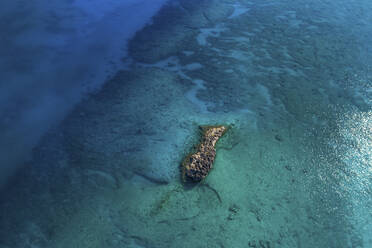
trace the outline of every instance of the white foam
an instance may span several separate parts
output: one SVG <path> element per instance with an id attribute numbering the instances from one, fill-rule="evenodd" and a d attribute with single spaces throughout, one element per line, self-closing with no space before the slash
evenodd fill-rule
<path id="1" fill-rule="evenodd" d="M 251 61 L 254 56 L 255 55 L 253 55 L 249 52 L 238 50 L 233 50 L 229 56 L 229 57 L 234 58 L 238 60 L 248 62 L 246 61 Z"/>
<path id="2" fill-rule="evenodd" d="M 199 63 L 192 63 L 182 66 L 180 63 L 179 58 L 175 56 L 172 56 L 168 58 L 157 62 L 153 64 L 136 63 L 137 66 L 148 67 L 153 67 L 168 70 L 175 72 L 182 77 L 193 82 L 195 86 L 185 93 L 186 98 L 195 105 L 196 105 L 201 113 L 211 113 L 208 111 L 208 107 L 212 107 L 215 105 L 211 102 L 206 102 L 201 100 L 197 98 L 198 91 L 202 90 L 206 90 L 203 80 L 197 79 L 193 79 L 186 75 L 184 71 L 197 70 L 204 66 Z"/>
<path id="3" fill-rule="evenodd" d="M 354 87 L 352 95 L 354 103 L 359 106 L 364 105 L 372 106 L 372 87 L 360 86 L 358 85 Z"/>
<path id="4" fill-rule="evenodd" d="M 255 113 L 251 110 L 247 108 L 243 108 L 239 110 L 238 111 L 238 112 L 243 113 L 255 115 Z"/>
<path id="5" fill-rule="evenodd" d="M 208 111 L 208 107 L 213 107 L 214 105 L 214 104 L 210 102 L 206 102 L 201 100 L 197 98 L 197 94 L 199 90 L 205 90 L 206 88 L 204 85 L 204 81 L 199 79 L 195 79 L 191 81 L 196 85 L 193 87 L 185 94 L 186 98 L 198 107 L 201 113 L 208 113 L 211 111 Z"/>
<path id="6" fill-rule="evenodd" d="M 187 56 L 190 56 L 194 54 L 196 52 L 192 51 L 182 51 L 183 54 Z"/>
<path id="7" fill-rule="evenodd" d="M 246 13 L 251 9 L 246 7 L 245 7 L 239 4 L 235 4 L 233 5 L 234 9 L 233 13 L 227 18 L 232 19 L 238 17 Z"/>
<path id="8" fill-rule="evenodd" d="M 270 93 L 269 92 L 268 88 L 261 84 L 257 84 L 256 88 L 258 93 L 265 99 L 266 105 L 271 106 L 273 106 L 273 104 Z"/>
<path id="9" fill-rule="evenodd" d="M 302 20 L 294 19 L 295 20 L 290 20 L 289 25 L 291 26 L 289 27 L 296 28 L 300 28 L 300 25 L 304 23 L 303 22 Z"/>
<path id="10" fill-rule="evenodd" d="M 281 47 L 280 49 L 284 56 L 284 57 L 288 59 L 293 60 L 293 57 L 289 54 L 288 49 L 286 46 L 281 46 Z"/>
<path id="11" fill-rule="evenodd" d="M 207 38 L 210 37 L 219 37 L 221 33 L 227 30 L 227 28 L 225 28 L 223 24 L 218 24 L 213 28 L 203 28 L 199 29 L 200 33 L 197 36 L 197 41 L 200 46 L 204 46 L 208 45 Z"/>

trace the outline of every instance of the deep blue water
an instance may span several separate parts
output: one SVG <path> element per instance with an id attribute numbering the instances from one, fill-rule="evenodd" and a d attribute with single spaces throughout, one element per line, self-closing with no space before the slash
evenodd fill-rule
<path id="1" fill-rule="evenodd" d="M 372 1 L 280 0 L 276 1 L 240 0 L 104 1 L 24 2 L 20 0 L 6 3 L 0 12 L 0 51 L 1 79 L 0 86 L 0 175 L 0 248 L 27 247 L 312 247 L 372 247 L 372 70 Z M 213 169 L 205 180 L 188 188 L 181 183 L 180 163 L 199 139 L 198 125 L 229 124 L 230 129 L 217 145 L 217 154 Z"/>

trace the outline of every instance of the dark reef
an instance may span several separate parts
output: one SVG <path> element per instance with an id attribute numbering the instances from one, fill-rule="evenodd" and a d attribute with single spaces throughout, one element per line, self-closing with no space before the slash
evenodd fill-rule
<path id="1" fill-rule="evenodd" d="M 212 168 L 213 164 L 216 154 L 216 150 L 215 146 L 220 137 L 229 129 L 225 126 L 221 125 L 219 126 L 201 126 L 203 133 L 201 141 L 197 147 L 196 152 L 189 154 L 184 160 L 182 164 L 182 177 L 184 182 L 188 181 L 199 182 L 207 176 L 209 172 Z"/>

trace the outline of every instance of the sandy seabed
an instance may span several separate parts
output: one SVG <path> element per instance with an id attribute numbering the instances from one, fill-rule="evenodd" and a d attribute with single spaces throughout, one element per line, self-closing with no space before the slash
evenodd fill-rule
<path id="1" fill-rule="evenodd" d="M 136 34 L 129 44 L 130 61 L 127 68 L 117 73 L 100 91 L 81 102 L 63 122 L 48 133 L 34 151 L 32 160 L 26 164 L 6 190 L 0 202 L 0 248 L 35 247 L 131 247 L 135 248 L 172 247 L 371 247 L 372 216 L 368 207 L 372 204 L 370 163 L 372 117 L 371 110 L 371 74 L 367 64 L 371 61 L 365 24 L 371 16 L 352 3 L 345 1 L 344 8 L 332 1 L 191 1 L 181 0 L 169 3 L 156 15 L 152 23 Z M 180 178 L 180 163 L 198 139 L 198 125 L 228 124 L 232 127 L 218 143 L 214 168 L 204 181 L 192 187 L 183 187 Z"/>

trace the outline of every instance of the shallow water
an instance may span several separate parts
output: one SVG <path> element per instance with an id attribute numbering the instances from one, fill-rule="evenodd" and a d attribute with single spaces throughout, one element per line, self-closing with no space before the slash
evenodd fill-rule
<path id="1" fill-rule="evenodd" d="M 372 162 L 372 101 L 371 42 L 372 4 L 367 1 L 216 1 L 180 1 L 170 1 L 156 16 L 152 23 L 136 34 L 129 44 L 128 67 L 116 74 L 101 90 L 82 101 L 61 124 L 51 130 L 34 150 L 33 157 L 3 191 L 0 203 L 0 247 L 260 247 L 372 247 Z M 229 124 L 231 128 L 217 145 L 217 155 L 213 170 L 203 182 L 192 187 L 181 185 L 179 167 L 181 161 L 198 139 L 198 125 Z"/>

